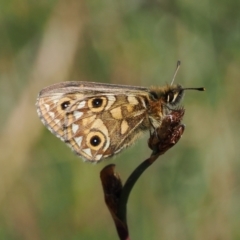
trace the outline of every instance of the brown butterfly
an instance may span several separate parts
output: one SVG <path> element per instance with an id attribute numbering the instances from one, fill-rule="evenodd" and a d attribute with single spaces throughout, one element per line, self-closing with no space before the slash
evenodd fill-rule
<path id="1" fill-rule="evenodd" d="M 36 105 L 38 114 L 44 125 L 55 135 L 71 147 L 73 151 L 88 161 L 97 162 L 105 158 L 110 157 L 118 153 L 123 149 L 132 144 L 141 133 L 147 130 L 154 130 L 160 126 L 164 117 L 177 107 L 183 96 L 185 90 L 190 89 L 202 91 L 205 88 L 184 88 L 180 85 L 168 85 L 164 87 L 153 87 L 147 88 L 135 86 L 109 84 L 90 82 L 62 82 L 43 89 L 39 94 Z"/>

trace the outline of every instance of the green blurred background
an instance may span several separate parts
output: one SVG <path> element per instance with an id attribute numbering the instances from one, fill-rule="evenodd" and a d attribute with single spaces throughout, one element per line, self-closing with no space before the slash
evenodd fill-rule
<path id="1" fill-rule="evenodd" d="M 146 171 L 134 187 L 128 203 L 128 219 L 131 239 L 150 239 L 179 240 L 206 239 L 213 240 L 240 239 L 240 167 L 239 154 L 240 130 L 239 132 L 240 110 L 239 92 L 240 86 L 240 0 L 201 1 L 133 0 L 125 1 L 89 0 L 85 1 L 75 0 L 38 0 L 1 0 L 0 5 L 0 122 L 0 239 L 15 240 L 118 239 L 113 222 L 104 202 L 99 173 L 104 166 L 111 163 L 117 164 L 117 170 L 124 181 L 138 164 L 151 154 L 147 146 L 148 134 L 129 149 L 114 158 L 95 165 L 85 163 L 73 154 L 68 147 L 44 128 L 36 114 L 35 103 L 38 92 L 43 88 L 53 83 L 70 80 L 79 80 L 147 86 L 161 86 L 171 81 L 177 60 L 183 61 L 175 82 L 187 87 L 206 87 L 207 92 L 187 92 L 184 99 L 186 130 L 180 142 L 163 156 Z"/>

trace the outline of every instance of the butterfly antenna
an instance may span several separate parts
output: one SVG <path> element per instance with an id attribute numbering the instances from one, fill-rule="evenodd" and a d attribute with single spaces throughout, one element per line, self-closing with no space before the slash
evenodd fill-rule
<path id="1" fill-rule="evenodd" d="M 177 66 L 172 80 L 170 85 L 173 85 L 175 78 L 180 67 L 181 62 L 180 61 L 179 59 L 177 62 Z"/>
<path id="2" fill-rule="evenodd" d="M 207 90 L 203 87 L 199 87 L 201 88 L 183 88 L 183 90 L 192 90 L 203 91 Z"/>

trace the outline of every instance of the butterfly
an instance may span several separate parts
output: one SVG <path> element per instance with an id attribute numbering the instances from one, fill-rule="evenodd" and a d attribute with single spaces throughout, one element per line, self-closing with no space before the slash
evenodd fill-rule
<path id="1" fill-rule="evenodd" d="M 118 153 L 133 143 L 134 143 L 141 133 L 148 130 L 150 131 L 156 129 L 161 126 L 162 121 L 171 111 L 177 107 L 182 99 L 185 90 L 192 89 L 201 91 L 205 88 L 184 88 L 180 85 L 167 85 L 163 87 L 152 87 L 148 88 L 135 86 L 110 84 L 103 83 L 74 81 L 76 82 L 64 82 L 52 85 L 41 90 L 36 102 L 37 112 L 44 125 L 55 135 L 71 147 L 76 154 L 81 156 L 84 160 L 92 162 L 99 162 Z"/>

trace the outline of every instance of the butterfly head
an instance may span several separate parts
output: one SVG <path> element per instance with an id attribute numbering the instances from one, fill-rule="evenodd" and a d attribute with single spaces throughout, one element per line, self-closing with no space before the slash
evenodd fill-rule
<path id="1" fill-rule="evenodd" d="M 181 62 L 179 61 L 177 61 L 177 67 L 174 74 L 173 78 L 170 85 L 167 85 L 166 87 L 155 89 L 157 88 L 152 88 L 152 90 L 150 93 L 151 97 L 155 100 L 159 101 L 159 100 L 164 103 L 171 106 L 175 106 L 179 104 L 183 97 L 185 89 L 186 90 L 192 90 L 205 91 L 205 88 L 201 87 L 202 88 L 184 88 L 180 85 L 178 84 L 174 84 L 174 81 L 178 71 L 180 67 Z"/>
<path id="2" fill-rule="evenodd" d="M 160 101 L 167 105 L 171 106 L 175 106 L 179 104 L 181 101 L 184 95 L 184 91 L 187 90 L 192 90 L 205 91 L 205 88 L 184 88 L 180 85 L 179 84 L 175 85 L 167 85 L 166 87 L 156 88 L 153 87 L 150 92 L 150 95 L 153 100 Z"/>

